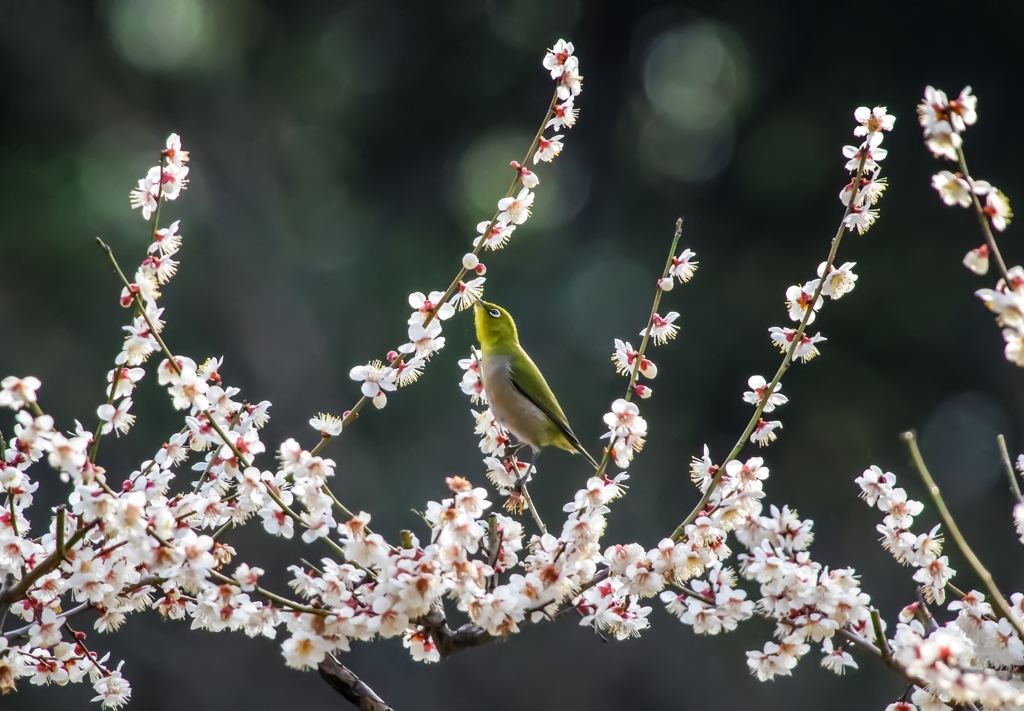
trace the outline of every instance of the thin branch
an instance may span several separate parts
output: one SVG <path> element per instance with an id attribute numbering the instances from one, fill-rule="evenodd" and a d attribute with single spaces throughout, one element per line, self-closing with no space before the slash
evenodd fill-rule
<path id="1" fill-rule="evenodd" d="M 846 219 L 851 213 L 856 204 L 867 154 L 862 155 L 853 184 L 852 194 L 837 231 L 832 240 L 830 252 L 826 261 L 824 271 L 811 301 L 802 318 L 792 341 L 773 379 L 766 387 L 753 415 L 738 440 L 713 477 L 701 499 L 682 523 L 676 528 L 671 537 L 674 541 L 681 541 L 685 532 L 685 527 L 693 522 L 705 508 L 725 473 L 727 464 L 738 456 L 760 419 L 765 407 L 790 366 L 814 310 L 814 306 L 820 297 L 827 277 L 834 261 L 840 244 L 846 230 Z"/>
<path id="2" fill-rule="evenodd" d="M 539 512 L 534 504 L 531 496 L 524 481 L 520 488 L 521 492 L 528 508 L 538 527 L 542 536 L 547 534 L 547 529 L 539 514 Z M 532 467 L 532 461 L 530 466 Z"/>
<path id="3" fill-rule="evenodd" d="M 643 338 L 635 359 L 624 398 L 627 402 L 631 401 L 635 386 L 646 349 L 650 341 L 654 318 L 657 313 L 664 291 L 657 285 L 655 295 Z M 671 269 L 681 235 L 683 219 L 682 217 L 677 219 L 673 238 L 661 279 L 670 278 L 669 273 Z M 596 471 L 595 476 L 599 477 L 603 476 L 614 452 L 614 447 L 619 437 L 611 437 L 608 445 L 604 450 L 604 454 Z"/>
<path id="4" fill-rule="evenodd" d="M 1017 481 L 1017 476 L 1007 448 L 1005 438 L 1003 434 L 999 434 L 997 438 L 998 445 L 1002 462 L 1009 478 L 1011 489 L 1018 501 L 1024 502 L 1024 497 L 1022 494 Z"/>
<path id="5" fill-rule="evenodd" d="M 24 598 L 31 587 L 38 579 L 56 569 L 63 562 L 63 558 L 56 550 L 30 571 L 15 585 L 7 589 L 0 601 L 0 608 L 6 607 Z M 90 530 L 102 520 L 97 519 L 77 530 L 65 543 L 65 549 L 74 547 L 86 534 Z"/>
<path id="6" fill-rule="evenodd" d="M 325 659 L 318 667 L 318 673 L 325 682 L 361 711 L 393 711 L 392 707 L 386 703 L 364 682 L 350 670 L 341 664 L 334 655 L 328 654 Z"/>
<path id="7" fill-rule="evenodd" d="M 964 152 L 962 147 L 956 149 L 961 171 L 968 185 L 974 207 L 990 250 L 1008 286 L 1012 283 L 1008 270 L 997 245 L 986 213 L 975 190 L 973 181 L 970 176 L 967 166 Z"/>
<path id="8" fill-rule="evenodd" d="M 260 587 L 254 587 L 255 592 L 280 605 L 296 612 L 311 614 L 321 617 L 326 617 L 332 614 L 328 609 L 311 607 L 297 603 Z M 237 581 L 216 571 L 211 571 L 211 576 L 225 583 L 233 585 L 238 585 Z"/>
<path id="9" fill-rule="evenodd" d="M 442 306 L 454 295 L 462 280 L 469 271 L 463 266 L 442 297 L 425 316 L 423 326 L 427 327 L 435 317 Z M 521 164 L 526 166 L 537 147 L 551 117 L 558 98 L 557 90 L 552 97 L 545 115 Z M 371 398 L 362 396 L 342 420 L 342 426 L 346 427 L 357 418 L 359 413 Z M 500 213 L 497 211 L 480 238 L 472 253 L 475 257 L 484 249 L 488 237 Z M 330 435 L 322 434 L 322 439 L 310 453 L 316 457 L 334 438 Z M 522 173 L 517 170 L 516 175 L 507 193 L 506 198 L 515 196 L 516 188 L 521 184 Z M 400 354 L 395 360 L 389 363 L 389 367 L 398 367 L 404 362 L 405 354 Z"/>
<path id="10" fill-rule="evenodd" d="M 1014 628 L 1020 638 L 1024 641 L 1024 630 L 1006 599 L 995 584 L 992 576 L 969 546 L 945 504 L 938 487 L 932 478 L 926 466 L 918 446 L 915 433 L 910 430 L 902 435 L 909 448 L 913 461 L 931 496 L 947 528 L 965 557 L 974 569 L 984 585 L 1000 615 L 1008 620 Z"/>
<path id="11" fill-rule="evenodd" d="M 883 630 L 880 613 L 877 609 L 871 609 L 870 616 L 875 637 L 875 643 L 879 650 L 882 660 L 888 664 L 892 662 L 892 655 L 885 635 Z"/>
<path id="12" fill-rule="evenodd" d="M 161 151 L 159 166 L 160 172 L 157 187 L 157 204 L 153 216 L 151 239 L 151 244 L 156 241 L 161 209 L 164 199 L 162 186 L 166 162 L 166 155 Z M 108 405 L 112 405 L 120 382 L 121 376 L 125 369 L 124 363 L 116 367 L 106 403 Z M 89 463 L 95 463 L 102 434 L 102 420 L 97 426 L 97 430 L 88 452 L 88 459 Z"/>
<path id="13" fill-rule="evenodd" d="M 473 624 L 465 624 L 453 631 L 448 625 L 443 609 L 435 608 L 421 618 L 415 621 L 430 637 L 436 647 L 441 657 L 446 657 L 461 650 L 481 645 L 492 640 L 493 636 L 481 627 Z"/>

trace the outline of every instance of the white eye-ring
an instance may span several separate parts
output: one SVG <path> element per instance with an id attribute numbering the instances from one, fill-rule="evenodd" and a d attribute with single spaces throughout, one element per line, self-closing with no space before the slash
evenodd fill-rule
<path id="1" fill-rule="evenodd" d="M 490 309 L 489 311 L 489 315 L 495 318 L 499 318 L 501 316 L 501 312 L 497 309 Z"/>

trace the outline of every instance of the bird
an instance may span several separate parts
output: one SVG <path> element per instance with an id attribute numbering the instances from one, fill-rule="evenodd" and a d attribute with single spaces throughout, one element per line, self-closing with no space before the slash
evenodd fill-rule
<path id="1" fill-rule="evenodd" d="M 520 344 L 516 324 L 507 310 L 495 304 L 478 299 L 474 306 L 476 335 L 480 345 L 480 375 L 492 414 L 497 422 L 516 436 L 519 441 L 531 447 L 533 457 L 524 474 L 516 482 L 515 489 L 519 490 L 535 466 L 543 447 L 551 446 L 582 455 L 596 470 L 600 467 L 573 432 L 563 411 L 540 370 Z"/>

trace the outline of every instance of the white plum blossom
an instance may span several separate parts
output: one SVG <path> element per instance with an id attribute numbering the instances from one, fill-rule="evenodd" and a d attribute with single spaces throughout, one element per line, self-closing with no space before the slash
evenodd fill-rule
<path id="1" fill-rule="evenodd" d="M 408 300 L 410 305 L 415 311 L 408 323 L 422 325 L 426 316 L 436 309 L 435 318 L 442 320 L 446 320 L 455 314 L 455 309 L 451 304 L 443 302 L 444 292 L 434 291 L 426 296 L 421 292 L 415 292 L 410 295 Z"/>
<path id="2" fill-rule="evenodd" d="M 502 198 L 498 203 L 499 217 L 499 221 L 505 224 L 522 225 L 529 218 L 532 205 L 535 197 L 529 188 L 524 187 L 516 197 L 510 197 Z"/>
<path id="3" fill-rule="evenodd" d="M 948 171 L 941 171 L 932 177 L 932 185 L 938 192 L 945 205 L 958 205 L 962 207 L 968 207 L 972 200 L 972 192 L 970 184 L 959 174 L 955 174 Z"/>
<path id="4" fill-rule="evenodd" d="M 313 429 L 319 431 L 324 436 L 336 437 L 341 434 L 343 425 L 343 419 L 330 414 L 320 413 L 315 417 L 310 419 L 309 424 Z"/>
<path id="5" fill-rule="evenodd" d="M 834 300 L 838 299 L 853 290 L 858 276 L 852 270 L 856 262 L 847 262 L 837 268 L 830 266 L 827 276 L 823 275 L 827 264 L 823 262 L 818 266 L 818 277 L 822 279 L 822 296 L 826 296 Z"/>
<path id="6" fill-rule="evenodd" d="M 776 439 L 775 430 L 783 427 L 781 421 L 766 421 L 760 418 L 750 436 L 750 441 L 755 443 L 762 447 L 767 445 Z"/>
<path id="7" fill-rule="evenodd" d="M 0 407 L 7 407 L 13 410 L 18 410 L 30 404 L 37 402 L 37 391 L 41 386 L 41 381 L 33 376 L 22 378 L 9 376 L 0 381 Z"/>
<path id="8" fill-rule="evenodd" d="M 1009 224 L 1013 216 L 1008 199 L 1001 191 L 995 188 L 991 188 L 985 193 L 986 203 L 982 210 L 990 217 L 993 228 L 1000 232 L 1005 230 Z"/>
<path id="9" fill-rule="evenodd" d="M 101 405 L 97 410 L 97 415 L 102 422 L 101 432 L 105 435 L 115 430 L 117 435 L 126 434 L 134 423 L 136 417 L 128 412 L 133 403 L 131 398 L 125 398 L 119 402 L 117 406 L 106 404 Z"/>
<path id="10" fill-rule="evenodd" d="M 886 107 L 875 107 L 871 110 L 866 107 L 860 107 L 854 111 L 855 120 L 860 124 L 854 130 L 854 136 L 866 136 L 871 133 L 882 131 L 890 131 L 894 128 L 895 116 L 888 114 Z"/>
<path id="11" fill-rule="evenodd" d="M 679 330 L 679 326 L 674 323 L 680 316 L 679 312 L 671 311 L 663 317 L 656 313 L 651 316 L 651 325 L 640 332 L 641 337 L 649 334 L 655 345 L 660 345 L 675 338 Z"/>
<path id="12" fill-rule="evenodd" d="M 765 399 L 768 383 L 761 375 L 753 375 L 748 380 L 748 386 L 752 390 L 743 393 L 743 400 L 748 403 L 757 406 L 763 398 L 765 402 L 762 412 L 771 413 L 776 407 L 788 403 L 788 398 L 780 393 L 781 383 L 776 383 L 773 388 L 769 396 Z"/>
<path id="13" fill-rule="evenodd" d="M 564 146 L 562 142 L 562 136 L 557 135 L 549 139 L 542 137 L 538 140 L 538 147 L 534 155 L 534 162 L 535 164 L 541 161 L 550 162 L 559 155 Z M 500 205 L 498 209 L 502 209 Z"/>
<path id="14" fill-rule="evenodd" d="M 559 39 L 547 53 L 544 58 L 542 63 L 544 68 L 550 71 L 551 79 L 557 79 L 566 71 L 569 60 L 573 57 L 574 47 L 572 43 Z"/>
<path id="15" fill-rule="evenodd" d="M 678 257 L 672 256 L 672 264 L 669 270 L 669 276 L 676 279 L 681 283 L 686 283 L 692 278 L 700 262 L 692 260 L 696 255 L 691 249 L 684 249 Z"/>
<path id="16" fill-rule="evenodd" d="M 384 366 L 380 361 L 372 361 L 366 365 L 353 367 L 350 372 L 350 378 L 357 381 L 363 381 L 361 388 L 363 396 L 372 399 L 378 408 L 383 407 L 386 402 L 386 392 L 397 390 L 396 380 L 397 374 L 393 368 Z"/>
<path id="17" fill-rule="evenodd" d="M 820 279 L 814 279 L 801 286 L 796 285 L 788 287 L 786 293 L 786 302 L 790 319 L 801 323 L 807 313 L 807 324 L 813 323 L 817 311 L 823 306 L 823 300 L 818 290 Z"/>

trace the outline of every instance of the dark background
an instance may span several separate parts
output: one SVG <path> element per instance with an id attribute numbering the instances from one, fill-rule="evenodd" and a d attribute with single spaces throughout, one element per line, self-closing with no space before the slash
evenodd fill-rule
<path id="1" fill-rule="evenodd" d="M 649 444 L 633 465 L 630 494 L 614 506 L 606 541 L 658 542 L 695 503 L 687 463 L 706 441 L 720 461 L 751 414 L 740 398 L 750 373 L 772 374 L 780 359 L 766 328 L 785 324 L 783 290 L 814 275 L 841 215 L 842 164 L 856 106 L 885 104 L 898 118 L 883 168 L 891 183 L 879 222 L 865 237 L 847 236 L 838 259 L 857 262 L 858 287 L 820 316 L 824 356 L 790 371 L 780 440 L 767 450 L 769 502 L 788 503 L 816 521 L 815 558 L 830 566 L 854 566 L 889 621 L 914 595 L 910 575 L 876 544 L 879 514 L 857 501 L 853 479 L 871 462 L 896 471 L 913 496 L 924 497 L 897 434 L 914 426 L 962 525 L 1007 592 L 1024 586 L 994 435 L 1005 432 L 1015 453 L 1022 442 L 1022 373 L 1003 359 L 1000 332 L 972 292 L 995 281 L 970 274 L 959 260 L 982 240 L 973 213 L 942 206 L 928 182 L 940 165 L 923 147 L 913 108 L 928 82 L 955 94 L 968 82 L 980 97 L 980 124 L 969 131 L 966 148 L 975 177 L 989 179 L 1015 200 L 1021 195 L 1020 3 L 607 3 L 527 0 L 430 3 L 212 0 L 117 0 L 98 4 L 3 1 L 0 10 L 0 372 L 42 377 L 42 404 L 67 429 L 76 416 L 91 428 L 127 313 L 116 305 L 120 287 L 92 238 L 101 234 L 128 266 L 144 254 L 149 225 L 128 207 L 128 191 L 155 161 L 166 134 L 179 131 L 192 155 L 189 188 L 162 220 L 182 219 L 182 269 L 166 291 L 168 343 L 199 361 L 223 353 L 225 377 L 250 399 L 275 403 L 264 439 L 271 448 L 289 435 L 316 442 L 305 421 L 319 410 L 341 413 L 358 397 L 347 371 L 403 342 L 409 291 L 446 288 L 481 219 L 489 218 L 544 109 L 552 85 L 539 65 L 545 48 L 562 36 L 575 42 L 585 80 L 580 119 L 555 165 L 543 165 L 535 215 L 502 252 L 486 255 L 489 296 L 517 315 L 523 343 L 546 373 L 582 440 L 597 451 L 601 414 L 625 386 L 608 361 L 613 336 L 637 341 L 677 215 L 687 217 L 683 242 L 702 262 L 694 282 L 667 295 L 664 310 L 682 311 L 680 338 L 652 353 L 661 370 L 643 410 L 650 423 Z M 638 640 L 609 644 L 567 619 L 426 667 L 412 662 L 398 640 L 358 644 L 342 659 L 398 709 L 649 708 L 882 708 L 905 689 L 878 661 L 855 653 L 862 670 L 839 678 L 818 667 L 815 651 L 787 678 L 763 685 L 747 675 L 744 650 L 759 648 L 772 631 L 758 620 L 719 638 L 697 638 L 654 603 L 651 628 Z M 394 395 L 384 412 L 369 411 L 327 451 L 339 464 L 334 489 L 350 507 L 373 512 L 375 527 L 394 539 L 453 473 L 484 479 L 457 363 L 474 339 L 465 313 L 447 323 L 448 344 L 417 385 Z M 196 631 L 146 612 L 113 637 L 90 636 L 94 646 L 125 659 L 136 709 L 345 709 L 345 702 L 312 674 L 287 670 L 275 642 Z M 150 375 L 135 394 L 140 422 L 126 439 L 103 442 L 100 459 L 116 481 L 153 453 L 181 421 Z M 264 566 L 280 587 L 284 566 L 321 550 L 269 538 L 254 525 L 230 537 L 246 561 Z M 534 495 L 550 519 L 586 476 L 581 460 L 549 453 Z M 3 709 L 86 708 L 91 688 L 37 689 L 23 680 Z M 34 521 L 65 492 L 43 465 Z M 978 587 L 958 552 L 949 550 L 960 587 Z M 1014 224 L 1002 241 L 1010 265 L 1020 260 Z M 923 530 L 938 519 L 930 506 L 917 524 Z"/>

